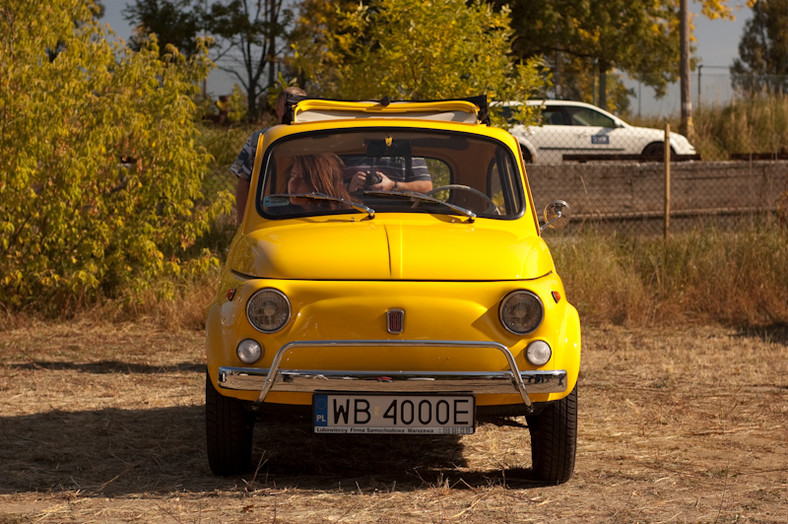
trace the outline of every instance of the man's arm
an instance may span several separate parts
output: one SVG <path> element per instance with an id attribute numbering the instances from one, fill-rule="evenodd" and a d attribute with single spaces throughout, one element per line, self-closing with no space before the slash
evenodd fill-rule
<path id="1" fill-rule="evenodd" d="M 376 172 L 381 178 L 381 182 L 372 186 L 368 186 L 366 189 L 388 191 L 412 191 L 424 193 L 430 191 L 433 185 L 431 180 L 394 181 L 381 171 Z M 349 188 L 351 192 L 360 190 L 365 187 L 364 183 L 367 175 L 363 172 L 357 172 L 354 176 L 350 183 Z"/>
<path id="2" fill-rule="evenodd" d="M 420 157 L 414 157 L 411 161 L 410 169 L 405 174 L 406 180 L 398 183 L 398 189 L 402 189 L 424 193 L 429 192 L 433 187 L 433 185 L 429 169 L 424 158 Z"/>
<path id="3" fill-rule="evenodd" d="M 252 172 L 258 137 L 264 130 L 253 132 L 245 143 L 230 169 L 233 174 L 238 177 L 236 189 L 236 209 L 237 223 L 240 224 L 243 218 L 250 187 L 250 180 Z"/>
<path id="4" fill-rule="evenodd" d="M 422 193 L 426 193 L 432 189 L 433 185 L 431 180 L 414 180 L 409 182 L 397 182 L 396 190 L 413 191 Z"/>

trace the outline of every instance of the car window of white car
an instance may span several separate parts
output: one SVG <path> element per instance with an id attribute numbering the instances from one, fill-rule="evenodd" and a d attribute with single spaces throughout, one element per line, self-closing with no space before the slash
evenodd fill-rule
<path id="1" fill-rule="evenodd" d="M 573 143 L 578 152 L 608 152 L 618 150 L 620 138 L 615 120 L 610 116 L 591 108 L 574 106 L 565 106 L 564 108 L 572 122 L 572 129 L 576 131 L 573 137 Z"/>
<path id="2" fill-rule="evenodd" d="M 573 153 L 583 149 L 590 140 L 587 136 L 584 128 L 582 135 L 577 133 L 582 129 L 573 125 L 563 105 L 555 104 L 547 104 L 542 111 L 541 118 L 541 125 L 531 127 L 528 139 L 534 148 L 539 162 L 544 163 L 558 163 L 562 161 L 562 155 L 566 153 Z"/>
<path id="3" fill-rule="evenodd" d="M 542 115 L 542 125 L 573 125 L 568 120 L 566 116 L 560 107 L 548 107 L 543 110 Z"/>
<path id="4" fill-rule="evenodd" d="M 570 115 L 572 125 L 611 128 L 617 127 L 615 121 L 606 115 L 588 108 L 580 107 L 566 107 L 567 110 Z"/>

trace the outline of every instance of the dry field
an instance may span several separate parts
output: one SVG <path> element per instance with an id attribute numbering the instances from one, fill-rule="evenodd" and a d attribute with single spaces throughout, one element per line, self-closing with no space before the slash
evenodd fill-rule
<path id="1" fill-rule="evenodd" d="M 256 474 L 241 478 L 214 478 L 207 468 L 203 432 L 203 335 L 199 332 L 171 332 L 145 324 L 107 325 L 77 324 L 37 324 L 28 328 L 0 331 L 0 522 L 253 522 L 257 523 L 458 522 L 786 522 L 788 506 L 788 327 L 746 331 L 711 326 L 664 330 L 586 327 L 580 387 L 580 436 L 575 477 L 563 486 L 544 486 L 530 480 L 527 429 L 482 425 L 475 435 L 457 438 L 313 436 L 304 426 L 258 425 L 256 436 L 260 464 Z"/>

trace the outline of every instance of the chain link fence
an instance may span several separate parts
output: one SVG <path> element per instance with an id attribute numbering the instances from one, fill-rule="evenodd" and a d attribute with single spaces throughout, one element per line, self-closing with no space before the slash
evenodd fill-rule
<path id="1" fill-rule="evenodd" d="M 570 205 L 572 217 L 570 231 L 591 227 L 597 230 L 629 234 L 663 234 L 667 230 L 677 232 L 698 227 L 711 226 L 728 228 L 752 219 L 763 221 L 767 215 L 780 212 L 786 204 L 784 195 L 788 194 L 788 161 L 771 161 L 679 162 L 666 164 L 662 162 L 567 162 L 560 164 L 527 166 L 527 171 L 537 211 L 541 211 L 553 199 L 562 199 Z"/>
<path id="2" fill-rule="evenodd" d="M 547 103 L 541 126 L 513 132 L 521 142 L 524 156 L 533 162 L 527 169 L 536 206 L 539 211 L 554 198 L 569 202 L 574 217 L 571 228 L 576 229 L 593 226 L 596 230 L 633 234 L 659 234 L 712 225 L 725 229 L 754 219 L 762 221 L 768 214 L 785 212 L 788 189 L 788 157 L 784 133 L 771 133 L 756 125 L 747 125 L 747 116 L 753 117 L 754 100 L 733 127 L 709 124 L 703 133 L 694 133 L 692 144 L 683 136 L 670 132 L 670 128 L 658 129 L 629 126 L 616 119 L 608 123 L 609 115 L 592 107 L 570 102 Z M 770 120 L 780 120 L 782 104 L 771 104 Z M 556 121 L 545 121 L 545 114 Z M 771 129 L 784 127 L 774 124 Z"/>
<path id="3" fill-rule="evenodd" d="M 230 171 L 230 164 L 225 165 L 214 165 L 206 176 L 203 181 L 203 193 L 206 199 L 211 200 L 221 191 L 229 191 L 234 194 L 236 186 L 237 180 L 236 176 Z"/>

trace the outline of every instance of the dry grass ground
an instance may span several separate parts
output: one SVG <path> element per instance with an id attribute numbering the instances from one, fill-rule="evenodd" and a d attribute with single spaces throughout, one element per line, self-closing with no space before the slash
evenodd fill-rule
<path id="1" fill-rule="evenodd" d="M 482 425 L 475 435 L 459 438 L 409 438 L 314 436 L 304 426 L 258 426 L 256 437 L 260 466 L 254 476 L 215 479 L 208 471 L 203 436 L 203 333 L 196 331 L 171 332 L 145 324 L 109 325 L 78 323 L 37 325 L 0 331 L 0 522 L 345 522 L 512 522 L 785 522 L 788 508 L 788 329 L 784 326 L 749 332 L 717 327 L 636 330 L 617 328 L 586 328 L 580 391 L 581 424 L 575 477 L 563 486 L 543 486 L 528 480 L 529 456 L 527 429 Z"/>

